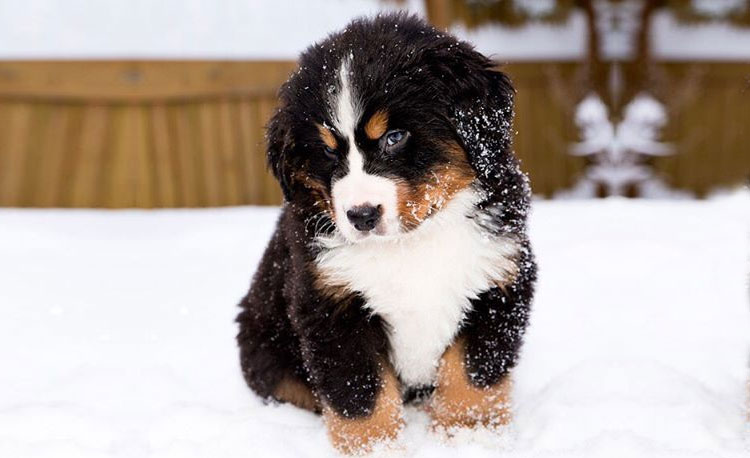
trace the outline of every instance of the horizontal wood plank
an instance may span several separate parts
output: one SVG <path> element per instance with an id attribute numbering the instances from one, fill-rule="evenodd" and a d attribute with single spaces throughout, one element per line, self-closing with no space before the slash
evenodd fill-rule
<path id="1" fill-rule="evenodd" d="M 13 98 L 99 100 L 117 102 L 129 102 L 154 99 L 190 99 L 232 95 L 273 95 L 296 67 L 296 63 L 287 61 L 254 61 L 250 62 L 232 61 L 0 61 L 0 97 Z"/>
<path id="2" fill-rule="evenodd" d="M 295 62 L 177 61 L 64 61 L 0 61 L 0 206 L 128 208 L 192 207 L 281 203 L 281 191 L 266 166 L 264 127 L 277 107 L 277 90 L 295 67 Z M 672 186 L 704 195 L 713 188 L 735 184 L 750 175 L 750 128 L 750 63 L 660 63 L 655 95 L 666 103 L 671 117 L 663 138 L 674 145 L 676 155 L 655 160 L 656 171 Z M 515 150 L 530 175 L 534 192 L 545 196 L 572 187 L 585 168 L 585 159 L 569 156 L 570 146 L 580 135 L 574 123 L 575 101 L 581 98 L 580 65 L 574 62 L 523 62 L 500 66 L 516 85 Z"/>

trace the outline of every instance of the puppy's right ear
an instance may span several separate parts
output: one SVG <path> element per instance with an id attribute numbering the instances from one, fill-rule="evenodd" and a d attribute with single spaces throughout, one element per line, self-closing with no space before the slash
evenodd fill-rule
<path id="1" fill-rule="evenodd" d="M 273 174 L 280 183 L 283 194 L 286 201 L 290 201 L 292 192 L 292 168 L 290 162 L 292 158 L 292 152 L 295 146 L 292 134 L 292 120 L 287 110 L 281 106 L 272 117 L 267 125 L 266 132 L 266 138 L 268 147 L 267 152 L 267 163 Z"/>

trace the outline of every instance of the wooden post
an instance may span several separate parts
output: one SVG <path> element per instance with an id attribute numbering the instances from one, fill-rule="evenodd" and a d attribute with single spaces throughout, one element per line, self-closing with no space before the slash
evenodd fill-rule
<path id="1" fill-rule="evenodd" d="M 425 0 L 425 8 L 428 19 L 432 25 L 439 29 L 448 29 L 452 23 L 453 15 L 453 10 L 451 0 Z"/>

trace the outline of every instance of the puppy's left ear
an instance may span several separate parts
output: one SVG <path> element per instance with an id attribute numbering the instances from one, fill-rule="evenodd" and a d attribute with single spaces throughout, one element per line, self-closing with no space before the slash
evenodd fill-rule
<path id="1" fill-rule="evenodd" d="M 447 46 L 442 46 L 435 49 L 430 57 L 433 64 L 433 71 L 441 81 L 444 95 L 449 98 L 448 102 L 451 106 L 463 108 L 477 106 L 477 102 L 482 106 L 488 109 L 499 110 L 508 116 L 512 116 L 513 100 L 515 92 L 509 77 L 497 69 L 496 63 L 474 49 L 470 44 L 463 42 L 454 43 Z"/>
<path id="2" fill-rule="evenodd" d="M 441 44 L 433 49 L 429 59 L 435 76 L 439 79 L 444 105 L 449 108 L 449 116 L 472 161 L 488 149 L 492 149 L 495 153 L 504 152 L 510 149 L 510 134 L 513 115 L 514 90 L 508 76 L 496 69 L 496 64 L 485 56 L 478 52 L 469 43 L 452 41 Z"/>
<path id="3" fill-rule="evenodd" d="M 456 94 L 452 107 L 452 120 L 455 130 L 468 156 L 469 161 L 476 171 L 478 178 L 491 186 L 498 186 L 496 177 L 503 175 L 500 169 L 512 159 L 512 132 L 514 89 L 507 75 L 495 69 L 491 62 L 487 61 L 480 68 L 475 67 L 473 76 L 468 79 L 470 87 L 465 82 L 460 86 L 461 92 Z"/>
<path id="4" fill-rule="evenodd" d="M 496 110 L 501 111 L 510 123 L 512 121 L 514 102 L 515 90 L 509 77 L 504 73 L 493 66 L 485 69 L 483 73 L 486 81 L 486 92 L 487 96 L 486 103 Z"/>
<path id="5" fill-rule="evenodd" d="M 286 201 L 290 201 L 292 192 L 292 166 L 290 162 L 292 159 L 292 152 L 295 146 L 291 128 L 292 124 L 290 116 L 282 105 L 272 117 L 267 125 L 266 132 L 267 148 L 267 163 L 273 174 L 279 182 Z"/>
<path id="6" fill-rule="evenodd" d="M 486 86 L 484 89 L 486 95 L 481 106 L 484 111 L 484 115 L 489 120 L 487 126 L 488 134 L 497 136 L 494 139 L 503 151 L 510 153 L 512 146 L 512 142 L 513 136 L 512 129 L 514 114 L 514 106 L 515 90 L 509 77 L 504 73 L 499 70 L 494 66 L 486 68 L 483 72 Z"/>
<path id="7" fill-rule="evenodd" d="M 496 68 L 496 64 L 464 42 L 454 42 L 449 46 L 442 46 L 435 52 L 437 76 L 441 81 L 441 93 L 446 98 L 443 102 L 457 139 L 461 144 L 481 186 L 486 192 L 484 207 L 494 206 L 504 222 L 502 229 L 518 233 L 524 231 L 530 193 L 529 182 L 512 150 L 514 99 L 515 91 L 508 76 Z"/>

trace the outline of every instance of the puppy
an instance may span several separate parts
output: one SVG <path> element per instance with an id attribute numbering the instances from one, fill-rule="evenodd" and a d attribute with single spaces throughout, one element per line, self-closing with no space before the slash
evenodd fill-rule
<path id="1" fill-rule="evenodd" d="M 280 106 L 267 127 L 268 162 L 286 197 L 277 226 L 238 314 L 241 368 L 248 385 L 262 398 L 291 403 L 323 414 L 334 447 L 348 453 L 371 449 L 377 442 L 396 438 L 403 424 L 402 404 L 416 397 L 425 398 L 435 427 L 446 428 L 500 425 L 508 421 L 509 371 L 515 366 L 528 320 L 536 269 L 526 230 L 531 188 L 511 150 L 513 90 L 508 78 L 472 47 L 412 16 L 397 14 L 353 21 L 347 28 L 308 48 L 300 57 L 299 68 L 280 89 Z"/>

